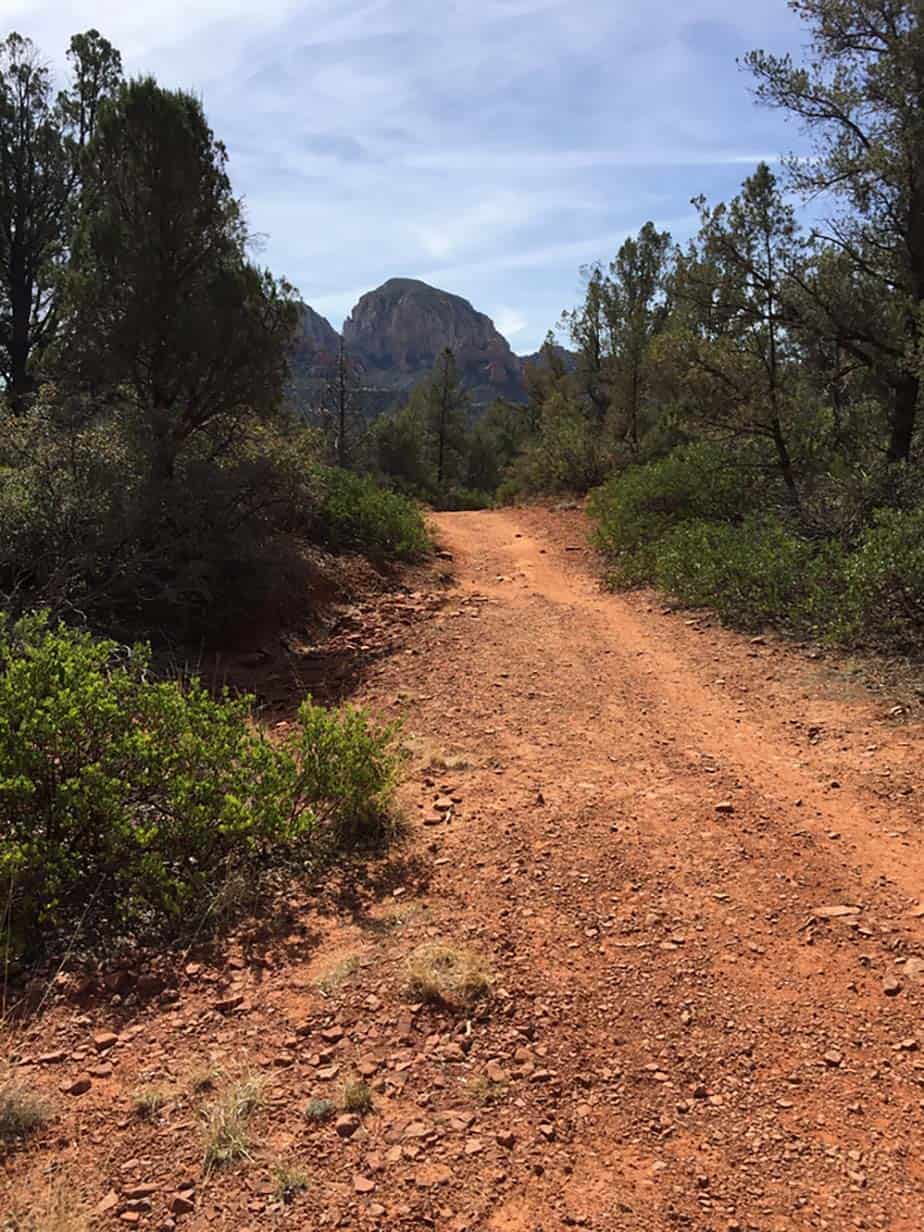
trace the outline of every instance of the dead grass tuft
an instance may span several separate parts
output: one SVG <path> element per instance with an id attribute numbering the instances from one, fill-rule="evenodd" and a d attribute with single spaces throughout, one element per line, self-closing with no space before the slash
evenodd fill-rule
<path id="1" fill-rule="evenodd" d="M 507 1092 L 507 1084 L 494 1082 L 484 1075 L 475 1075 L 466 1085 L 466 1091 L 470 1098 L 477 1103 L 488 1106 L 500 1102 L 505 1096 Z"/>
<path id="2" fill-rule="evenodd" d="M 305 1191 L 309 1187 L 310 1179 L 308 1174 L 299 1164 L 283 1161 L 273 1167 L 271 1171 L 274 1194 L 279 1201 L 288 1205 L 298 1193 Z"/>
<path id="3" fill-rule="evenodd" d="M 471 952 L 440 943 L 427 943 L 417 948 L 408 959 L 408 990 L 414 998 L 432 1004 L 466 1007 L 489 995 L 491 990 L 491 977 L 485 961 Z"/>
<path id="4" fill-rule="evenodd" d="M 345 1112 L 363 1115 L 371 1111 L 373 1107 L 373 1098 L 371 1089 L 366 1083 L 360 1080 L 354 1080 L 346 1083 L 343 1093 L 342 1106 Z"/>
<path id="5" fill-rule="evenodd" d="M 147 1086 L 136 1089 L 132 1096 L 132 1103 L 135 1114 L 140 1120 L 153 1120 L 171 1099 L 172 1093 L 165 1088 L 156 1086 Z"/>
<path id="6" fill-rule="evenodd" d="M 249 1118 L 262 1105 L 264 1094 L 264 1081 L 259 1075 L 247 1075 L 229 1086 L 203 1109 L 203 1166 L 206 1173 L 250 1156 Z"/>
<path id="7" fill-rule="evenodd" d="M 31 1089 L 19 1076 L 5 1068 L 0 1070 L 0 1147 L 25 1138 L 40 1129 L 50 1119 L 50 1111 L 44 1100 Z"/>
<path id="8" fill-rule="evenodd" d="M 330 996 L 338 991 L 355 973 L 359 967 L 359 959 L 357 955 L 353 954 L 346 956 L 335 963 L 316 980 L 316 985 L 321 993 L 326 996 Z"/>
<path id="9" fill-rule="evenodd" d="M 74 1185 L 63 1179 L 58 1179 L 52 1183 L 45 1197 L 39 1205 L 27 1210 L 15 1210 L 9 1216 L 7 1222 L 0 1224 L 4 1232 L 89 1232 L 90 1224 L 88 1212 L 74 1203 Z"/>

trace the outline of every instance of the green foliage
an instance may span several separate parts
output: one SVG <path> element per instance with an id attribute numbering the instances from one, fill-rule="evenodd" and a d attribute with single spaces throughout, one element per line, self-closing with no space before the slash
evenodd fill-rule
<path id="1" fill-rule="evenodd" d="M 319 542 L 336 551 L 356 551 L 378 560 L 414 560 L 425 554 L 429 546 L 429 538 L 419 507 L 409 497 L 384 489 L 370 477 L 339 469 L 319 470 L 319 501 L 314 517 L 315 533 Z"/>
<path id="2" fill-rule="evenodd" d="M 557 391 L 550 394 L 542 405 L 538 432 L 511 466 L 501 492 L 502 499 L 542 494 L 584 493 L 601 482 L 607 473 L 610 456 L 598 426 L 588 419 L 577 402 L 566 394 Z"/>
<path id="3" fill-rule="evenodd" d="M 595 523 L 595 542 L 613 567 L 616 579 L 625 586 L 654 581 L 660 540 L 677 525 L 689 521 L 734 522 L 742 518 L 755 500 L 754 472 L 750 476 L 741 468 L 740 461 L 726 450 L 704 441 L 675 450 L 663 459 L 644 466 L 633 467 L 609 480 L 591 496 L 590 513 Z"/>
<path id="4" fill-rule="evenodd" d="M 199 100 L 184 92 L 170 92 L 146 77 L 126 84 L 102 107 L 84 159 L 86 179 L 69 278 L 69 305 L 73 345 L 67 345 L 61 364 L 69 379 L 84 388 L 131 391 L 156 485 L 172 482 L 180 453 L 192 438 L 210 426 L 228 434 L 239 421 L 273 415 L 280 405 L 297 315 L 291 288 L 248 263 L 246 223 L 227 176 L 225 149 L 210 130 Z"/>
<path id="5" fill-rule="evenodd" d="M 876 645 L 887 645 L 909 653 L 920 654 L 924 648 L 924 508 L 920 507 L 910 511 L 881 510 L 862 537 L 857 550 L 850 558 L 846 573 L 847 598 L 840 631 L 853 639 Z"/>
<path id="6" fill-rule="evenodd" d="M 251 699 L 211 698 L 200 683 L 152 680 L 144 647 L 125 648 L 32 616 L 0 630 L 0 883 L 12 887 L 9 927 L 20 947 L 35 950 L 46 936 L 79 926 L 88 932 L 174 934 L 200 919 L 227 876 L 243 870 L 253 874 L 382 832 L 397 769 L 392 730 L 375 730 L 361 711 L 329 712 L 306 700 L 286 738 L 272 743 L 251 720 Z"/>
<path id="7" fill-rule="evenodd" d="M 655 546 L 654 582 L 690 606 L 714 608 L 727 622 L 752 630 L 771 623 L 794 633 L 810 635 L 826 634 L 839 614 L 839 596 L 843 588 L 844 553 L 835 542 L 820 545 L 798 537 L 777 519 L 749 520 L 737 526 L 693 520 L 676 526 Z"/>
<path id="8" fill-rule="evenodd" d="M 303 544 L 320 542 L 334 551 L 362 551 L 377 560 L 410 559 L 426 550 L 426 532 L 414 503 L 377 487 L 373 481 L 318 466 L 316 433 L 292 422 L 252 423 L 217 458 L 211 433 L 196 437 L 178 460 L 174 482 L 153 499 L 146 450 L 138 445 L 133 404 L 117 404 L 87 417 L 47 387 L 28 413 L 0 421 L 0 602 L 13 612 L 44 605 L 59 613 L 79 612 L 89 622 L 126 640 L 140 636 L 165 641 L 226 646 L 292 595 L 309 594 Z"/>

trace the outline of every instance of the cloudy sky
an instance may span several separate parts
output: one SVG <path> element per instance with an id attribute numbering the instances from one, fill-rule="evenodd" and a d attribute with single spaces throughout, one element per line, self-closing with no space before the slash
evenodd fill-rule
<path id="1" fill-rule="evenodd" d="M 682 240 L 693 231 L 691 195 L 728 198 L 759 159 L 799 146 L 799 132 L 752 102 L 735 58 L 753 47 L 799 52 L 805 34 L 782 0 L 0 0 L 4 28 L 32 36 L 50 61 L 61 65 L 70 34 L 94 25 L 121 49 L 128 73 L 152 72 L 164 85 L 189 87 L 202 97 L 214 129 L 229 147 L 233 182 L 247 202 L 251 227 L 263 237 L 260 260 L 298 285 L 304 299 L 338 326 L 360 294 L 392 276 L 415 276 L 463 295 L 490 315 L 520 353 L 532 350 L 579 293 L 581 264 L 612 256 L 622 240 L 650 218 Z"/>

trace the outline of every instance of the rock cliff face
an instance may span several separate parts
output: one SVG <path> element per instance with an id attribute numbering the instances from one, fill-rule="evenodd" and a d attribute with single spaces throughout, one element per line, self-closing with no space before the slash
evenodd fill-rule
<path id="1" fill-rule="evenodd" d="M 291 358 L 293 371 L 304 378 L 315 376 L 325 376 L 335 364 L 341 337 L 325 318 L 306 305 L 301 303 L 299 321 Z"/>
<path id="2" fill-rule="evenodd" d="M 486 402 L 497 396 L 523 397 L 521 363 L 487 316 L 478 312 L 464 299 L 416 280 L 395 278 L 361 297 L 343 326 L 346 349 L 363 363 L 369 384 L 397 390 L 408 390 L 432 369 L 441 350 L 448 346 L 453 350 L 461 375 L 477 402 Z"/>

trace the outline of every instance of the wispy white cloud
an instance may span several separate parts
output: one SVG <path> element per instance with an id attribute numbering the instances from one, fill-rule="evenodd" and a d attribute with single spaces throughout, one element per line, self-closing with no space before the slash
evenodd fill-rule
<path id="1" fill-rule="evenodd" d="M 781 0 L 702 0 L 682 7 L 672 0 L 477 0 L 437 6 L 428 0 L 142 0 L 0 0 L 1 22 L 34 38 L 59 67 L 70 33 L 95 25 L 122 49 L 129 73 L 153 72 L 166 84 L 200 92 L 215 130 L 228 144 L 234 183 L 246 199 L 252 228 L 265 237 L 260 258 L 294 280 L 307 300 L 338 324 L 361 292 L 394 275 L 421 276 L 456 291 L 497 317 L 523 350 L 532 350 L 580 289 L 578 267 L 596 258 L 609 259 L 622 240 L 649 218 L 684 239 L 696 224 L 687 204 L 693 194 L 727 198 L 754 163 L 789 147 L 797 136 L 774 114 L 752 108 L 734 58 L 752 46 L 782 49 L 799 45 L 802 34 Z"/>
<path id="2" fill-rule="evenodd" d="M 502 306 L 493 313 L 493 319 L 496 327 L 507 339 L 513 339 L 526 328 L 528 323 L 526 318 L 518 309 L 507 306 Z"/>

